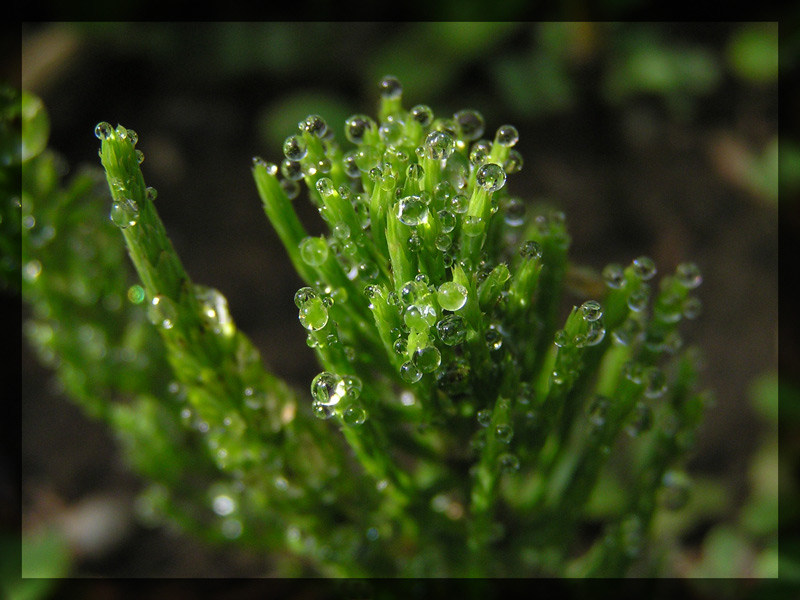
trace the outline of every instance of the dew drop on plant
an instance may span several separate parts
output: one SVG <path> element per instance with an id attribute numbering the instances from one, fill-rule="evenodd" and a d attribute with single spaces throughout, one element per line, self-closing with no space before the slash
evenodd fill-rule
<path id="1" fill-rule="evenodd" d="M 607 265 L 606 265 L 602 272 L 603 279 L 607 287 L 614 289 L 621 289 L 625 284 L 625 276 L 623 267 L 617 263 L 612 263 Z"/>
<path id="2" fill-rule="evenodd" d="M 590 322 L 590 326 L 588 330 L 584 335 L 583 345 L 588 347 L 595 346 L 601 343 L 605 337 L 606 330 L 601 321 L 599 320 Z"/>
<path id="3" fill-rule="evenodd" d="M 234 331 L 233 321 L 229 313 L 227 301 L 225 297 L 217 290 L 199 285 L 194 285 L 195 297 L 198 303 L 201 313 L 201 317 L 204 322 L 214 333 L 229 336 L 233 335 Z"/>
<path id="4" fill-rule="evenodd" d="M 512 125 L 503 125 L 497 129 L 495 137 L 495 142 L 504 147 L 513 147 L 519 140 L 519 134 L 517 129 Z"/>
<path id="5" fill-rule="evenodd" d="M 496 427 L 495 432 L 496 439 L 503 443 L 509 444 L 513 437 L 514 433 L 513 426 L 506 424 L 501 424 Z"/>
<path id="6" fill-rule="evenodd" d="M 518 173 L 523 169 L 524 161 L 522 154 L 514 148 L 508 151 L 508 156 L 502 165 L 505 171 L 509 175 Z"/>
<path id="7" fill-rule="evenodd" d="M 228 516 L 236 510 L 236 502 L 230 495 L 224 494 L 216 495 L 212 502 L 213 509 L 216 514 L 220 516 Z"/>
<path id="8" fill-rule="evenodd" d="M 511 453 L 502 453 L 498 458 L 498 464 L 502 472 L 507 473 L 512 473 L 518 471 L 520 467 L 520 463 L 519 458 L 515 455 Z"/>
<path id="9" fill-rule="evenodd" d="M 138 165 L 143 163 L 145 158 L 144 153 L 140 150 L 136 149 L 135 153 Z"/>
<path id="10" fill-rule="evenodd" d="M 483 218 L 475 215 L 469 215 L 464 218 L 462 226 L 463 233 L 467 236 L 474 237 L 481 235 L 485 229 L 486 223 Z"/>
<path id="11" fill-rule="evenodd" d="M 469 156 L 470 163 L 477 167 L 478 167 L 486 163 L 491 153 L 491 143 L 487 140 L 479 140 L 471 145 Z"/>
<path id="12" fill-rule="evenodd" d="M 312 299 L 318 296 L 317 292 L 311 287 L 303 287 L 296 292 L 294 296 L 294 301 L 297 307 L 301 308 L 308 302 Z"/>
<path id="13" fill-rule="evenodd" d="M 434 346 L 425 346 L 427 347 L 418 348 L 413 355 L 413 362 L 417 369 L 423 373 L 430 373 L 436 370 L 441 363 L 441 355 L 438 349 Z"/>
<path id="14" fill-rule="evenodd" d="M 319 237 L 306 237 L 300 242 L 299 246 L 301 259 L 308 265 L 314 267 L 324 264 L 328 257 L 329 251 L 328 245 L 324 239 Z"/>
<path id="15" fill-rule="evenodd" d="M 450 248 L 452 244 L 452 238 L 447 234 L 443 233 L 436 237 L 435 242 L 434 242 L 437 249 L 442 252 L 446 252 Z"/>
<path id="16" fill-rule="evenodd" d="M 345 135 L 348 140 L 353 143 L 358 144 L 362 143 L 365 135 L 375 124 L 372 118 L 366 115 L 360 114 L 349 116 L 345 123 Z"/>
<path id="17" fill-rule="evenodd" d="M 506 224 L 512 227 L 518 227 L 524 224 L 526 209 L 525 203 L 520 198 L 513 197 L 502 200 L 501 208 L 503 215 Z"/>
<path id="18" fill-rule="evenodd" d="M 135 225 L 138 221 L 139 215 L 139 211 L 137 203 L 133 199 L 113 200 L 111 211 L 109 216 L 112 222 L 122 230 Z"/>
<path id="19" fill-rule="evenodd" d="M 346 375 L 342 377 L 345 385 L 347 397 L 351 400 L 355 400 L 359 398 L 363 389 L 363 382 L 358 376 L 352 375 Z"/>
<path id="20" fill-rule="evenodd" d="M 432 123 L 434 116 L 432 109 L 429 106 L 420 104 L 413 107 L 410 111 L 411 117 L 423 127 L 428 127 Z"/>
<path id="21" fill-rule="evenodd" d="M 473 141 L 478 139 L 483 135 L 485 128 L 485 122 L 483 116 L 477 111 L 469 109 L 465 109 L 455 113 L 453 117 L 455 121 L 462 138 L 467 141 Z"/>
<path id="22" fill-rule="evenodd" d="M 157 294 L 152 300 L 148 310 L 148 317 L 151 323 L 168 330 L 173 328 L 178 314 L 177 308 L 172 300 L 161 294 Z"/>
<path id="23" fill-rule="evenodd" d="M 560 348 L 568 345 L 570 341 L 568 333 L 564 329 L 560 329 L 555 332 L 554 339 L 554 344 Z"/>
<path id="24" fill-rule="evenodd" d="M 534 241 L 526 241 L 520 248 L 520 254 L 524 259 L 529 260 L 536 260 L 541 259 L 542 255 L 542 250 L 541 246 L 538 242 Z"/>
<path id="25" fill-rule="evenodd" d="M 331 372 L 323 371 L 313 378 L 311 385 L 311 393 L 315 402 L 323 406 L 328 407 L 337 405 L 345 396 L 347 392 L 347 388 L 343 378 Z"/>
<path id="26" fill-rule="evenodd" d="M 455 311 L 459 310 L 466 304 L 468 292 L 466 288 L 462 285 L 453 281 L 449 281 L 442 284 L 437 291 L 437 299 L 441 307 L 446 310 Z"/>
<path id="27" fill-rule="evenodd" d="M 436 328 L 440 338 L 445 345 L 451 346 L 455 346 L 461 343 L 465 340 L 467 332 L 466 326 L 462 316 L 452 314 L 446 316 L 436 323 Z"/>
<path id="28" fill-rule="evenodd" d="M 642 256 L 633 260 L 632 264 L 634 273 L 640 280 L 645 281 L 652 279 L 655 275 L 657 271 L 655 263 L 652 258 L 646 256 Z"/>
<path id="29" fill-rule="evenodd" d="M 295 181 L 288 179 L 282 179 L 280 182 L 280 186 L 286 195 L 289 200 L 293 200 L 299 196 L 301 188 L 297 181 Z"/>
<path id="30" fill-rule="evenodd" d="M 437 131 L 431 131 L 426 138 L 424 144 L 425 155 L 430 159 L 438 161 L 445 160 L 455 151 L 455 142 L 453 138 L 445 132 Z"/>
<path id="31" fill-rule="evenodd" d="M 685 318 L 690 319 L 695 319 L 702 313 L 702 304 L 699 298 L 695 297 L 687 297 L 682 304 L 682 313 Z"/>
<path id="32" fill-rule="evenodd" d="M 318 418 L 325 420 L 332 418 L 335 414 L 334 408 L 315 401 L 312 404 L 312 411 L 314 415 Z"/>
<path id="33" fill-rule="evenodd" d="M 596 321 L 602 317 L 603 313 L 600 303 L 594 300 L 588 300 L 582 304 L 580 308 L 582 317 L 585 321 L 592 322 Z"/>
<path id="34" fill-rule="evenodd" d="M 286 158 L 291 161 L 300 161 L 306 157 L 308 148 L 305 140 L 299 135 L 291 135 L 286 138 L 283 145 L 283 151 Z"/>
<path id="35" fill-rule="evenodd" d="M 494 192 L 502 188 L 506 182 L 506 174 L 502 167 L 493 163 L 487 163 L 480 167 L 476 175 L 476 183 L 486 191 L 490 193 Z"/>
<path id="36" fill-rule="evenodd" d="M 110 138 L 114 135 L 114 128 L 108 122 L 102 121 L 96 125 L 95 130 L 95 135 L 98 139 L 102 140 L 106 140 Z"/>
<path id="37" fill-rule="evenodd" d="M 662 488 L 660 496 L 661 501 L 667 510 L 679 510 L 686 506 L 691 496 L 691 483 L 688 476 L 683 472 L 675 470 L 670 470 L 665 473 L 662 479 Z"/>
<path id="38" fill-rule="evenodd" d="M 627 302 L 629 309 L 635 312 L 642 312 L 647 306 L 650 295 L 650 288 L 644 283 L 640 288 L 632 292 L 628 297 Z"/>
<path id="39" fill-rule="evenodd" d="M 317 331 L 325 327 L 329 319 L 328 311 L 325 303 L 322 298 L 315 296 L 304 303 L 299 310 L 299 319 L 304 328 L 310 331 Z"/>
<path id="40" fill-rule="evenodd" d="M 402 85 L 396 77 L 389 75 L 383 77 L 379 83 L 379 88 L 381 97 L 387 99 L 393 99 L 400 98 L 402 94 Z"/>
<path id="41" fill-rule="evenodd" d="M 497 351 L 501 349 L 504 341 L 502 333 L 496 328 L 492 326 L 486 332 L 484 338 L 486 343 L 489 350 L 493 352 Z"/>
<path id="42" fill-rule="evenodd" d="M 401 365 L 400 370 L 400 375 L 403 380 L 408 383 L 415 383 L 419 381 L 422 377 L 423 373 L 416 367 L 412 361 L 407 361 Z"/>
<path id="43" fill-rule="evenodd" d="M 677 266 L 675 275 L 679 283 L 684 287 L 688 289 L 695 289 L 701 284 L 703 279 L 699 267 L 694 263 L 688 262 L 690 263 L 682 263 Z"/>
<path id="44" fill-rule="evenodd" d="M 426 223 L 428 216 L 428 209 L 426 205 L 419 196 L 410 196 L 400 199 L 395 206 L 395 213 L 398 219 L 407 226 L 415 226 L 421 223 Z"/>
<path id="45" fill-rule="evenodd" d="M 316 137 L 321 138 L 325 137 L 328 130 L 327 122 L 320 115 L 312 114 L 307 117 L 300 125 L 300 128 L 304 131 Z"/>
<path id="46" fill-rule="evenodd" d="M 348 406 L 344 411 L 342 415 L 342 419 L 345 424 L 349 426 L 361 426 L 366 420 L 367 416 L 367 412 L 359 403 L 355 403 Z"/>

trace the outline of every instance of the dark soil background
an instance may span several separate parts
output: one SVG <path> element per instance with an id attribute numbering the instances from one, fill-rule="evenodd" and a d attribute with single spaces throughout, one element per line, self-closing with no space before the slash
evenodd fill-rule
<path id="1" fill-rule="evenodd" d="M 680 261 L 694 260 L 703 270 L 703 316 L 683 329 L 688 342 L 704 348 L 707 365 L 703 377 L 718 399 L 706 420 L 690 464 L 692 473 L 718 476 L 729 488 L 734 508 L 746 497 L 748 459 L 766 431 L 750 406 L 749 388 L 755 377 L 778 369 L 778 201 L 740 176 L 777 135 L 778 109 L 777 81 L 755 82 L 739 78 L 726 61 L 729 44 L 738 24 L 587 26 L 546 61 L 548 41 L 536 25 L 516 24 L 481 41 L 473 28 L 465 28 L 462 46 L 444 47 L 431 24 L 360 23 L 226 24 L 189 25 L 33 24 L 23 25 L 23 85 L 43 98 L 52 119 L 51 146 L 73 166 L 98 164 L 94 125 L 103 119 L 138 131 L 147 182 L 159 190 L 157 208 L 192 279 L 223 291 L 238 327 L 249 335 L 275 372 L 304 390 L 317 369 L 306 345 L 291 297 L 301 284 L 263 213 L 249 170 L 255 154 L 277 163 L 282 139 L 309 112 L 319 112 L 340 132 L 344 117 L 356 112 L 375 113 L 378 77 L 392 72 L 404 82 L 404 105 L 429 104 L 437 115 L 474 107 L 486 117 L 488 135 L 507 121 L 518 127 L 525 169 L 508 180 L 511 190 L 532 203 L 547 201 L 565 210 L 572 239 L 572 261 L 599 269 L 609 262 L 626 263 L 643 253 L 654 258 L 661 273 L 671 272 Z M 110 435 L 55 391 L 51 376 L 22 346 L 23 516 L 74 510 L 91 498 L 122 498 L 125 515 L 141 482 L 125 468 Z M 79 575 L 127 577 L 259 576 L 269 571 L 265 560 L 207 548 L 172 532 L 132 525 L 114 552 L 77 565 Z M 697 49 L 712 62 L 713 84 L 619 92 L 616 100 L 604 91 L 631 47 L 652 42 L 667 52 Z M 313 225 L 315 216 L 300 197 L 304 220 Z M 433 59 L 415 66 L 413 58 L 427 52 Z M 621 82 L 636 81 L 622 70 Z M 320 108 L 308 103 L 316 94 Z"/>

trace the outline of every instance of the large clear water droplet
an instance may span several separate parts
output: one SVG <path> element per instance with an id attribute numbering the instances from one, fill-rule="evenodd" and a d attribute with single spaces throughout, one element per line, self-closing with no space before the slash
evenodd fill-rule
<path id="1" fill-rule="evenodd" d="M 494 192 L 502 188 L 506 182 L 506 174 L 502 167 L 493 163 L 487 163 L 480 167 L 476 175 L 476 183 L 486 191 L 490 193 Z"/>
<path id="2" fill-rule="evenodd" d="M 311 393 L 315 402 L 322 406 L 329 407 L 337 405 L 345 396 L 347 392 L 346 384 L 343 378 L 331 372 L 323 371 L 313 378 L 311 385 Z"/>
<path id="3" fill-rule="evenodd" d="M 467 289 L 462 285 L 453 281 L 449 281 L 442 284 L 437 291 L 437 299 L 441 307 L 446 310 L 455 311 L 459 310 L 466 304 L 468 293 Z"/>
<path id="4" fill-rule="evenodd" d="M 395 213 L 398 219 L 403 223 L 409 226 L 415 226 L 421 223 L 427 222 L 428 214 L 428 207 L 422 200 L 420 196 L 409 196 L 399 200 L 395 206 Z"/>

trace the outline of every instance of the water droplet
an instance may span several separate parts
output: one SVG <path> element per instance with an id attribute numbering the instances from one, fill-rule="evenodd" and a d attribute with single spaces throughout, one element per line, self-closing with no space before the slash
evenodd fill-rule
<path id="1" fill-rule="evenodd" d="M 227 494 L 222 494 L 215 496 L 212 502 L 213 509 L 216 514 L 220 516 L 226 516 L 232 514 L 236 509 L 236 502 L 233 497 Z"/>
<path id="2" fill-rule="evenodd" d="M 426 304 L 411 304 L 406 309 L 404 315 L 404 323 L 410 328 L 419 331 L 424 331 L 436 322 L 436 312 L 433 306 Z"/>
<path id="3" fill-rule="evenodd" d="M 114 128 L 108 122 L 102 121 L 97 124 L 95 128 L 95 135 L 98 139 L 102 140 L 106 140 L 111 138 L 114 134 Z"/>
<path id="4" fill-rule="evenodd" d="M 653 278 L 657 271 L 655 263 L 652 258 L 646 256 L 642 256 L 633 260 L 632 264 L 634 273 L 640 280 L 645 281 Z"/>
<path id="5" fill-rule="evenodd" d="M 446 310 L 455 311 L 459 310 L 466 304 L 468 292 L 466 288 L 462 285 L 453 281 L 449 281 L 442 284 L 437 291 L 437 299 L 441 307 Z"/>
<path id="6" fill-rule="evenodd" d="M 379 83 L 379 88 L 381 97 L 387 99 L 396 99 L 401 97 L 402 93 L 402 85 L 396 77 L 389 75 L 383 77 Z"/>
<path id="7" fill-rule="evenodd" d="M 408 383 L 415 383 L 419 381 L 422 377 L 422 373 L 411 361 L 407 361 L 401 365 L 400 372 L 401 378 Z"/>
<path id="8" fill-rule="evenodd" d="M 466 213 L 469 207 L 469 198 L 462 194 L 455 194 L 450 200 L 450 208 L 453 213 L 458 214 L 462 214 Z"/>
<path id="9" fill-rule="evenodd" d="M 317 331 L 325 327 L 329 320 L 329 316 L 326 304 L 324 300 L 315 294 L 313 297 L 308 297 L 299 307 L 299 319 L 304 328 L 310 331 Z M 298 301 L 298 296 L 296 293 L 295 298 L 296 305 Z"/>
<path id="10" fill-rule="evenodd" d="M 145 298 L 145 290 L 141 285 L 135 284 L 129 288 L 127 293 L 127 297 L 130 302 L 134 304 L 139 304 L 143 302 Z"/>
<path id="11" fill-rule="evenodd" d="M 286 138 L 283 145 L 283 151 L 286 158 L 291 161 L 300 161 L 306 157 L 308 148 L 305 140 L 299 135 L 291 135 Z"/>
<path id="12" fill-rule="evenodd" d="M 644 379 L 647 384 L 644 393 L 645 397 L 652 399 L 658 398 L 664 395 L 667 390 L 667 378 L 663 371 L 657 367 L 648 367 L 644 374 Z"/>
<path id="13" fill-rule="evenodd" d="M 588 347 L 595 346 L 601 343 L 605 337 L 606 330 L 601 321 L 591 321 L 588 331 L 584 334 L 583 345 Z"/>
<path id="14" fill-rule="evenodd" d="M 518 471 L 520 467 L 520 463 L 519 458 L 515 455 L 511 453 L 502 453 L 498 458 L 498 464 L 502 472 L 506 473 L 510 473 Z"/>
<path id="15" fill-rule="evenodd" d="M 514 433 L 513 426 L 506 424 L 501 424 L 496 427 L 495 431 L 495 435 L 497 440 L 503 443 L 509 444 L 513 437 Z"/>
<path id="16" fill-rule="evenodd" d="M 588 300 L 581 305 L 580 309 L 584 320 L 590 322 L 594 322 L 601 318 L 603 314 L 602 307 L 599 302 L 592 300 Z"/>
<path id="17" fill-rule="evenodd" d="M 486 191 L 490 193 L 494 192 L 502 188 L 506 182 L 506 174 L 502 167 L 493 163 L 487 163 L 480 167 L 476 175 L 476 183 Z"/>
<path id="18" fill-rule="evenodd" d="M 424 170 L 422 166 L 417 163 L 413 163 L 408 166 L 407 171 L 407 179 L 410 181 L 418 181 L 422 179 L 424 175 Z"/>
<path id="19" fill-rule="evenodd" d="M 667 510 L 679 510 L 686 506 L 691 496 L 691 482 L 687 474 L 683 472 L 675 470 L 670 470 L 665 473 L 662 479 L 661 501 Z"/>
<path id="20" fill-rule="evenodd" d="M 216 289 L 195 285 L 194 290 L 196 299 L 200 308 L 201 318 L 207 327 L 217 334 L 222 334 L 226 336 L 232 336 L 235 330 L 232 319 L 229 312 L 226 298 Z"/>
<path id="21" fill-rule="evenodd" d="M 614 289 L 621 289 L 625 283 L 625 276 L 623 267 L 616 263 L 613 263 L 606 265 L 602 272 L 602 276 L 607 287 Z"/>
<path id="22" fill-rule="evenodd" d="M 479 424 L 483 427 L 487 427 L 491 424 L 492 416 L 492 411 L 489 409 L 483 409 L 478 411 L 476 416 Z"/>
<path id="23" fill-rule="evenodd" d="M 453 138 L 445 132 L 437 131 L 432 131 L 427 136 L 424 143 L 425 154 L 429 159 L 441 161 L 446 159 L 455 151 L 455 142 Z"/>
<path id="24" fill-rule="evenodd" d="M 529 260 L 537 260 L 541 259 L 542 255 L 542 250 L 541 246 L 538 242 L 534 241 L 526 241 L 520 248 L 520 254 L 524 259 Z"/>
<path id="25" fill-rule="evenodd" d="M 427 347 L 418 348 L 413 356 L 414 365 L 423 373 L 430 373 L 436 370 L 441 363 L 441 355 L 438 349 L 434 346 L 425 346 Z"/>
<path id="26" fill-rule="evenodd" d="M 109 215 L 112 222 L 121 229 L 133 226 L 138 222 L 139 214 L 139 209 L 137 203 L 131 199 L 124 199 L 122 200 L 115 200 L 112 204 L 110 215 Z"/>
<path id="27" fill-rule="evenodd" d="M 487 140 L 481 140 L 474 143 L 471 147 L 469 155 L 469 160 L 474 166 L 478 167 L 486 163 L 491 153 L 491 143 Z"/>
<path id="28" fill-rule="evenodd" d="M 650 293 L 650 288 L 646 284 L 642 284 L 639 289 L 636 290 L 631 293 L 627 300 L 628 307 L 635 312 L 641 312 L 646 308 L 649 301 Z"/>
<path id="29" fill-rule="evenodd" d="M 408 196 L 398 201 L 395 207 L 395 213 L 398 219 L 403 223 L 409 226 L 415 226 L 421 223 L 427 222 L 428 214 L 428 208 L 419 196 Z"/>
<path id="30" fill-rule="evenodd" d="M 328 130 L 327 122 L 320 115 L 312 114 L 307 117 L 304 121 L 299 124 L 300 129 L 316 137 L 321 138 L 325 137 Z"/>
<path id="31" fill-rule="evenodd" d="M 501 202 L 501 208 L 506 224 L 512 227 L 518 227 L 524 224 L 525 221 L 526 207 L 525 203 L 520 199 L 515 197 L 510 197 L 508 198 L 504 198 Z"/>
<path id="32" fill-rule="evenodd" d="M 508 151 L 508 156 L 502 165 L 505 171 L 509 175 L 518 173 L 523 169 L 524 161 L 522 154 L 514 148 Z"/>
<path id="33" fill-rule="evenodd" d="M 484 336 L 485 341 L 489 350 L 495 352 L 502 348 L 504 340 L 502 333 L 494 326 L 490 326 L 487 330 Z"/>
<path id="34" fill-rule="evenodd" d="M 679 283 L 684 287 L 688 289 L 695 289 L 703 282 L 702 274 L 698 266 L 694 263 L 682 263 L 677 266 L 675 275 Z"/>
<path id="35" fill-rule="evenodd" d="M 635 438 L 651 429 L 653 422 L 653 411 L 649 404 L 642 402 L 638 402 L 634 410 L 634 414 L 633 419 L 626 429 L 627 432 L 630 437 Z"/>
<path id="36" fill-rule="evenodd" d="M 554 344 L 560 348 L 568 345 L 570 341 L 568 333 L 564 329 L 560 329 L 555 332 L 554 339 Z"/>
<path id="37" fill-rule="evenodd" d="M 410 111 L 411 117 L 423 127 L 428 127 L 432 123 L 434 116 L 432 109 L 429 106 L 420 104 L 413 107 Z"/>
<path id="38" fill-rule="evenodd" d="M 302 162 L 291 160 L 287 158 L 281 162 L 280 171 L 284 178 L 291 181 L 298 181 L 303 178 L 303 173 Z"/>
<path id="39" fill-rule="evenodd" d="M 483 116 L 475 110 L 465 109 L 455 113 L 453 117 L 457 125 L 458 131 L 463 139 L 467 141 L 474 141 L 478 139 L 483 135 L 485 128 L 485 122 Z"/>
<path id="40" fill-rule="evenodd" d="M 299 196 L 300 192 L 300 186 L 297 181 L 295 181 L 288 179 L 282 179 L 279 184 L 289 200 L 293 200 Z"/>
<path id="41" fill-rule="evenodd" d="M 335 406 L 344 398 L 347 393 L 347 388 L 344 379 L 334 373 L 323 371 L 313 378 L 311 385 L 311 393 L 315 402 L 325 407 Z"/>
<path id="42" fill-rule="evenodd" d="M 364 407 L 357 403 L 355 403 L 348 406 L 343 412 L 342 417 L 344 423 L 349 426 L 361 426 L 366 420 L 367 416 L 367 412 Z"/>
<path id="43" fill-rule="evenodd" d="M 497 129 L 495 137 L 495 142 L 504 147 L 513 147 L 519 140 L 519 134 L 517 129 L 512 125 L 503 125 Z"/>
<path id="44" fill-rule="evenodd" d="M 466 236 L 473 237 L 479 236 L 484 232 L 486 223 L 483 218 L 473 215 L 467 215 L 463 222 L 462 228 L 463 232 Z"/>
<path id="45" fill-rule="evenodd" d="M 345 123 L 345 135 L 348 140 L 353 143 L 358 144 L 362 143 L 366 133 L 376 125 L 373 119 L 366 115 L 357 114 L 349 117 Z"/>
<path id="46" fill-rule="evenodd" d="M 388 148 L 393 148 L 402 144 L 404 140 L 404 123 L 391 116 L 389 116 L 387 120 L 380 125 L 379 130 L 379 134 L 381 139 Z"/>
<path id="47" fill-rule="evenodd" d="M 148 310 L 148 317 L 151 323 L 164 329 L 172 329 L 177 318 L 178 313 L 177 308 L 172 300 L 161 294 L 157 294 L 152 300 Z"/>
<path id="48" fill-rule="evenodd" d="M 702 303 L 698 297 L 689 297 L 684 300 L 682 307 L 682 315 L 688 319 L 694 319 L 701 315 L 702 309 Z"/>
<path id="49" fill-rule="evenodd" d="M 320 195 L 324 198 L 334 195 L 336 192 L 333 182 L 329 177 L 323 177 L 318 179 L 315 186 Z"/>
<path id="50" fill-rule="evenodd" d="M 318 418 L 325 420 L 332 418 L 335 414 L 335 410 L 331 407 L 315 401 L 312 404 L 312 410 L 314 415 Z"/>

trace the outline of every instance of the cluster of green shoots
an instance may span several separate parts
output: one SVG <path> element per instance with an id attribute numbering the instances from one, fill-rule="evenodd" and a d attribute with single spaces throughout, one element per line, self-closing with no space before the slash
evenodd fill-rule
<path id="1" fill-rule="evenodd" d="M 694 263 L 681 264 L 657 285 L 655 262 L 644 256 L 597 273 L 596 297 L 579 297 L 567 312 L 566 284 L 577 270 L 566 257 L 570 243 L 564 213 L 534 208 L 509 191 L 523 164 L 516 127 L 502 124 L 488 137 L 484 118 L 473 109 L 438 118 L 426 104 L 404 109 L 400 82 L 388 76 L 381 81 L 378 116 L 354 115 L 345 122 L 343 144 L 321 116 L 311 115 L 286 139 L 280 164 L 254 157 L 252 172 L 264 209 L 304 284 L 295 294 L 300 334 L 305 335 L 322 368 L 305 393 L 297 393 L 265 368 L 256 349 L 235 325 L 222 294 L 191 281 L 171 245 L 155 209 L 156 192 L 144 183 L 135 132 L 99 123 L 100 155 L 113 199 L 110 219 L 121 231 L 141 282 L 126 291 L 131 308 L 145 312 L 160 335 L 169 365 L 166 389 L 138 390 L 109 410 L 111 424 L 126 440 L 135 464 L 153 483 L 143 499 L 144 512 L 166 514 L 188 530 L 256 549 L 283 553 L 283 573 L 313 572 L 336 576 L 619 576 L 636 564 L 647 574 L 659 568 L 647 534 L 654 514 L 661 506 L 680 508 L 689 492 L 683 465 L 707 397 L 696 389 L 697 355 L 681 341 L 680 320 L 697 316 L 701 305 L 692 293 L 703 278 Z M 304 189 L 327 227 L 325 235 L 309 235 L 293 207 Z M 599 518 L 592 508 L 608 479 L 620 483 L 613 507 Z"/>

